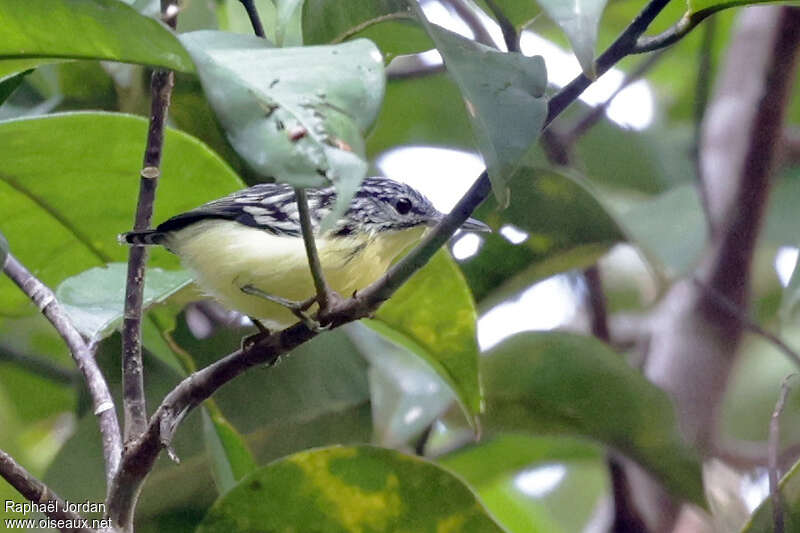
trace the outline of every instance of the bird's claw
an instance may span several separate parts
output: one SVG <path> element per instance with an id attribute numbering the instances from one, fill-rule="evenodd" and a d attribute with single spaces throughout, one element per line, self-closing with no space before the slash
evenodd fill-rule
<path id="1" fill-rule="evenodd" d="M 246 294 L 260 297 L 282 306 L 289 310 L 299 319 L 303 322 L 305 326 L 315 333 L 319 333 L 330 329 L 330 325 L 323 325 L 305 312 L 317 301 L 317 295 L 313 296 L 305 300 L 300 301 L 296 301 L 269 294 L 251 285 L 245 285 L 239 289 Z M 264 332 L 269 333 L 257 320 L 253 320 L 256 325 L 261 330 L 260 334 L 254 335 L 243 340 L 243 342 L 264 334 Z"/>

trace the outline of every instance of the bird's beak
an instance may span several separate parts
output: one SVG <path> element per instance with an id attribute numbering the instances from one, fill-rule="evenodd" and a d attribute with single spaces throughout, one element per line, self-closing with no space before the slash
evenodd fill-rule
<path id="1" fill-rule="evenodd" d="M 465 231 L 486 232 L 492 232 L 491 228 L 486 224 L 482 222 L 472 218 L 468 218 L 462 225 L 460 229 Z"/>

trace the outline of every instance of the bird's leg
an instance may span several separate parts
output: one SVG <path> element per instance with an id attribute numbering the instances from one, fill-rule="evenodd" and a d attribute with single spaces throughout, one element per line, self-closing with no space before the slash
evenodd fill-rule
<path id="1" fill-rule="evenodd" d="M 317 297 L 313 296 L 308 299 L 301 301 L 295 301 L 272 295 L 265 292 L 251 285 L 245 285 L 239 288 L 243 293 L 255 296 L 260 297 L 287 308 L 311 330 L 317 333 L 328 329 L 305 312 L 317 301 Z"/>

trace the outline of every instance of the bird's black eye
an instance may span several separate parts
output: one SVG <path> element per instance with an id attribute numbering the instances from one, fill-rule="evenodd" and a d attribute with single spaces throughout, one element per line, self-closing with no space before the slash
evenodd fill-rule
<path id="1" fill-rule="evenodd" d="M 412 207 L 412 203 L 408 198 L 402 197 L 396 201 L 394 206 L 396 210 L 399 214 L 404 215 L 410 212 Z"/>

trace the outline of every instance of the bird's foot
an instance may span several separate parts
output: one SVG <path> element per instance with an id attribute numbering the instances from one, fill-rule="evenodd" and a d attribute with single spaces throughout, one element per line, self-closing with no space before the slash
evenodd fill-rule
<path id="1" fill-rule="evenodd" d="M 273 333 L 267 328 L 257 319 L 253 317 L 249 317 L 258 330 L 257 333 L 242 338 L 241 345 L 241 350 L 246 350 L 250 348 L 259 341 L 267 337 Z"/>
<path id="2" fill-rule="evenodd" d="M 282 306 L 288 309 L 312 331 L 319 333 L 328 329 L 328 326 L 323 326 L 306 312 L 317 300 L 316 295 L 302 301 L 296 301 L 269 294 L 251 285 L 245 285 L 239 289 L 246 294 L 260 297 Z"/>

